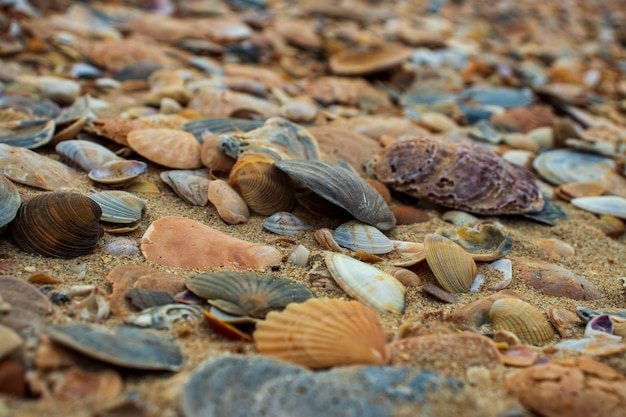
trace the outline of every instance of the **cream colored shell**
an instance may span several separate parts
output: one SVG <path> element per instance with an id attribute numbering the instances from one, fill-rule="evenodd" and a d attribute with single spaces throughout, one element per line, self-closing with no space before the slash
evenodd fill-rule
<path id="1" fill-rule="evenodd" d="M 489 312 L 490 318 L 494 327 L 499 330 L 507 330 L 518 336 L 523 342 L 535 345 L 539 345 L 548 342 L 554 337 L 555 333 L 552 327 L 545 316 L 536 308 L 527 302 L 514 298 L 505 298 L 494 301 Z"/>

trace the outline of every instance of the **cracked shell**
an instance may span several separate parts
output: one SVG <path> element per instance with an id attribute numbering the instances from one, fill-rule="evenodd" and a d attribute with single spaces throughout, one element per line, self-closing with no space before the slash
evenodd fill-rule
<path id="1" fill-rule="evenodd" d="M 463 248 L 446 237 L 435 234 L 429 234 L 425 236 L 424 244 L 424 248 L 426 260 L 430 268 L 441 286 L 446 290 L 452 293 L 458 293 L 468 291 L 476 276 L 477 272 L 477 268 L 475 262 L 472 258 Z"/>
<path id="2" fill-rule="evenodd" d="M 546 317 L 536 308 L 532 305 L 526 302 L 516 298 L 504 298 L 494 301 L 490 309 L 489 314 L 490 319 L 494 327 L 498 330 L 507 330 L 518 336 L 521 341 L 535 345 L 540 345 L 550 341 L 555 336 L 555 332 Z"/>
<path id="3" fill-rule="evenodd" d="M 263 354 L 315 369 L 321 369 L 339 366 L 362 364 L 383 365 L 387 363 L 389 357 L 385 342 L 385 334 L 375 311 L 355 301 L 329 300 L 312 299 L 302 304 L 291 304 L 282 312 L 271 312 L 265 320 L 258 323 L 253 336 L 258 351 Z"/>

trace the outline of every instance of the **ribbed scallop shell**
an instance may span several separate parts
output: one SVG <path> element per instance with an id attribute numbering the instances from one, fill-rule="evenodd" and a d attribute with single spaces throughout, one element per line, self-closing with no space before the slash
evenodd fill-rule
<path id="1" fill-rule="evenodd" d="M 391 275 L 375 267 L 340 253 L 330 253 L 325 256 L 326 264 L 333 278 L 346 293 L 380 312 L 389 312 L 395 314 L 402 314 L 405 307 L 405 295 L 406 287 Z"/>
<path id="2" fill-rule="evenodd" d="M 102 211 L 101 221 L 126 224 L 135 222 L 141 219 L 146 207 L 144 200 L 126 191 L 114 190 L 112 191 L 104 191 L 91 194 L 87 196 L 95 201 L 100 207 Z"/>
<path id="3" fill-rule="evenodd" d="M 115 160 L 107 162 L 95 167 L 89 172 L 88 176 L 92 181 L 109 186 L 118 186 L 126 184 L 130 182 L 145 172 L 147 168 L 147 164 L 141 161 L 133 160 Z"/>
<path id="4" fill-rule="evenodd" d="M 85 171 L 89 172 L 94 168 L 107 162 L 120 159 L 116 154 L 107 148 L 96 143 L 84 140 L 67 140 L 57 144 L 55 149 L 62 159 L 69 162 L 73 165 L 79 167 Z"/>
<path id="5" fill-rule="evenodd" d="M 379 230 L 372 226 L 353 221 L 350 221 L 337 227 L 333 233 L 333 239 L 341 246 L 356 251 L 364 251 L 373 254 L 384 254 L 392 251 L 394 248 L 393 242 Z"/>
<path id="6" fill-rule="evenodd" d="M 382 230 L 390 230 L 395 224 L 395 217 L 380 194 L 370 185 L 353 171 L 343 167 L 325 162 L 305 160 L 276 161 L 275 166 L 302 182 L 316 194 L 344 209 L 360 221 L 374 226 Z"/>
<path id="7" fill-rule="evenodd" d="M 256 212 L 263 215 L 270 215 L 280 211 L 288 211 L 295 205 L 295 196 L 293 183 L 289 176 L 275 167 L 273 158 L 266 154 L 260 153 L 249 153 L 241 156 L 231 170 L 228 182 L 234 189 L 238 191 L 251 209 Z"/>
<path id="8" fill-rule="evenodd" d="M 9 179 L 2 175 L 0 175 L 0 233 L 3 229 L 3 227 L 10 223 L 16 216 L 21 204 L 21 199 L 17 188 Z"/>
<path id="9" fill-rule="evenodd" d="M 282 309 L 290 303 L 300 303 L 313 297 L 313 293 L 303 285 L 288 279 L 271 276 L 265 276 L 252 272 L 244 272 L 225 271 L 221 272 L 204 273 L 191 276 L 186 284 L 187 288 L 199 296 L 207 299 L 210 304 L 230 314 L 263 318 L 269 311 Z"/>
<path id="10" fill-rule="evenodd" d="M 262 354 L 281 359 L 314 369 L 322 369 L 337 366 L 358 364 L 383 365 L 388 362 L 388 354 L 385 344 L 385 333 L 375 312 L 371 309 L 355 301 L 327 300 L 312 299 L 302 304 L 291 304 L 282 312 L 273 312 L 267 315 L 266 320 L 259 322 L 253 335 L 257 349 Z"/>
<path id="11" fill-rule="evenodd" d="M 151 161 L 169 168 L 176 169 L 195 169 L 203 166 L 200 156 L 201 146 L 193 134 L 181 130 L 161 128 L 163 129 L 145 129 L 133 130 L 128 134 L 127 139 L 129 146 L 136 152 Z"/>
<path id="12" fill-rule="evenodd" d="M 102 214 L 102 210 L 96 202 L 81 194 L 58 192 L 38 195 L 23 203 L 13 223 L 11 229 L 13 238 L 24 251 L 59 258 L 71 258 L 92 253 L 96 247 L 101 234 L 99 220 Z"/>
<path id="13" fill-rule="evenodd" d="M 536 308 L 527 302 L 514 298 L 505 298 L 494 301 L 490 309 L 489 314 L 490 319 L 494 327 L 499 330 L 506 330 L 510 331 L 519 337 L 522 342 L 537 345 L 545 343 L 549 341 L 554 337 L 555 333 L 547 318 Z"/>
<path id="14" fill-rule="evenodd" d="M 475 263 L 471 256 L 460 246 L 449 239 L 436 234 L 429 234 L 425 236 L 424 247 L 426 260 L 430 268 L 440 285 L 446 290 L 452 293 L 464 292 L 468 291 L 477 273 L 477 268 Z"/>

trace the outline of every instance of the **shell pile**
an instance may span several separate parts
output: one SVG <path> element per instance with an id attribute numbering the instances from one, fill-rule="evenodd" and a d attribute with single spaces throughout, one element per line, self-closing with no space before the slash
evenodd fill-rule
<path id="1" fill-rule="evenodd" d="M 238 416 L 488 416 L 625 415 L 626 387 L 626 1 L 468 1 L 102 0 L 0 1 L 0 341 L 0 409 L 21 416 L 125 415 Z"/>

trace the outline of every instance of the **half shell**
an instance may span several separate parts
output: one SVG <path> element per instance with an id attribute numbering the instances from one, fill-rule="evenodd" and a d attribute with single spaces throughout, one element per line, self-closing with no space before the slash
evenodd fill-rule
<path id="1" fill-rule="evenodd" d="M 147 168 L 147 164 L 141 161 L 133 160 L 113 160 L 95 167 L 89 171 L 88 177 L 94 182 L 111 187 L 122 186 L 131 182 L 145 172 Z"/>
<path id="2" fill-rule="evenodd" d="M 265 229 L 282 236 L 288 236 L 297 234 L 309 227 L 298 217 L 290 212 L 277 212 L 269 217 L 263 222 L 263 226 Z"/>
<path id="3" fill-rule="evenodd" d="M 388 360 L 388 354 L 385 344 L 385 333 L 375 312 L 359 303 L 337 300 L 325 300 L 313 299 L 301 304 L 291 304 L 282 312 L 273 312 L 268 315 L 265 321 L 259 322 L 253 335 L 256 346 L 260 353 L 315 369 L 320 369 L 344 365 L 363 364 L 384 365 Z"/>
<path id="4" fill-rule="evenodd" d="M 187 170 L 174 170 L 170 171 L 165 171 L 160 174 L 161 179 L 173 189 L 175 193 L 185 201 L 191 204 L 199 206 L 206 206 L 209 200 L 208 193 L 211 180 L 203 175 L 203 172 Z"/>
<path id="5" fill-rule="evenodd" d="M 519 337 L 522 342 L 537 345 L 545 343 L 549 341 L 554 337 L 555 333 L 547 318 L 536 308 L 527 302 L 514 298 L 505 298 L 494 301 L 490 309 L 489 314 L 491 320 L 494 327 L 499 330 L 506 330 L 510 331 Z"/>
<path id="6" fill-rule="evenodd" d="M 333 233 L 333 239 L 341 246 L 356 251 L 364 251 L 373 254 L 384 254 L 390 252 L 394 249 L 394 245 L 392 241 L 375 227 L 355 221 L 351 221 L 338 226 Z"/>
<path id="7" fill-rule="evenodd" d="M 448 238 L 435 234 L 429 234 L 425 236 L 424 244 L 425 256 L 428 264 L 440 285 L 446 290 L 452 293 L 464 292 L 468 291 L 477 273 L 477 268 L 475 263 L 471 256 L 461 247 Z"/>
<path id="8" fill-rule="evenodd" d="M 481 223 L 477 225 L 469 227 L 444 228 L 438 229 L 435 233 L 443 236 L 453 241 L 467 251 L 468 254 L 476 261 L 489 261 L 499 259 L 507 255 L 512 249 L 512 239 L 504 233 L 502 229 L 492 224 Z"/>
<path id="9" fill-rule="evenodd" d="M 626 219 L 626 198 L 615 196 L 594 196 L 590 197 L 581 197 L 572 199 L 571 203 L 575 206 L 584 210 L 597 214 L 611 215 L 622 219 Z"/>
<path id="10" fill-rule="evenodd" d="M 533 161 L 533 166 L 537 173 L 545 180 L 555 185 L 560 185 L 574 182 L 591 181 L 602 181 L 603 176 L 606 172 L 615 170 L 616 166 L 615 162 L 610 158 L 600 156 L 592 154 L 574 151 L 566 149 L 556 149 L 540 153 Z"/>

